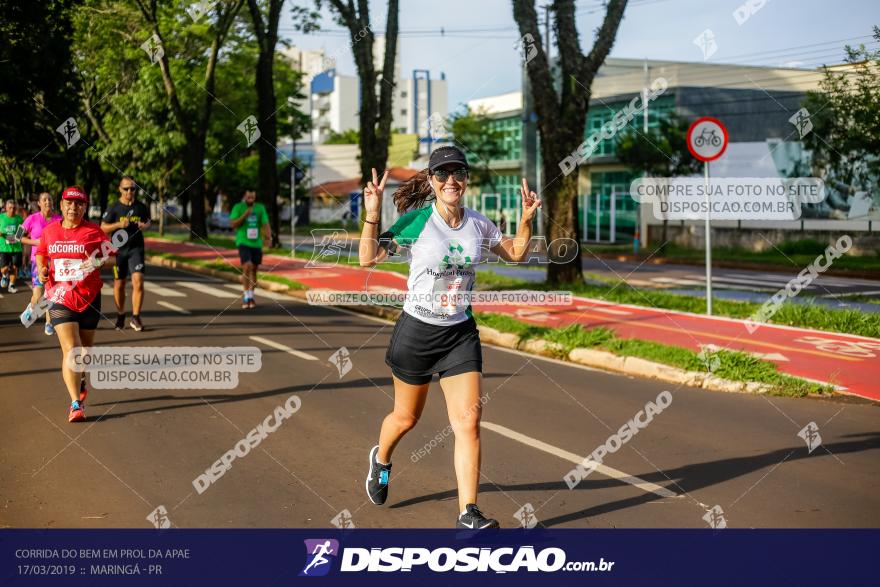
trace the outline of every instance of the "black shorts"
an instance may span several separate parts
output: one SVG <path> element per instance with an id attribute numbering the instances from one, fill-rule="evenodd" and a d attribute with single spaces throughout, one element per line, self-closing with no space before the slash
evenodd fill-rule
<path id="1" fill-rule="evenodd" d="M 252 263 L 255 265 L 261 265 L 263 253 L 261 248 L 251 247 L 244 245 L 239 245 L 238 248 L 240 260 L 241 264 Z"/>
<path id="2" fill-rule="evenodd" d="M 13 266 L 18 268 L 22 267 L 22 259 L 23 257 L 22 252 L 0 252 L 0 268 L 4 267 Z"/>
<path id="3" fill-rule="evenodd" d="M 76 312 L 61 304 L 55 303 L 51 304 L 49 308 L 49 314 L 51 326 L 56 327 L 60 324 L 73 322 L 78 323 L 81 330 L 96 330 L 101 317 L 101 296 L 100 291 L 88 308 L 82 312 Z"/>
<path id="4" fill-rule="evenodd" d="M 144 273 L 145 268 L 144 249 L 140 248 L 128 249 L 119 250 L 116 259 L 116 263 L 113 269 L 114 279 L 118 280 L 128 278 L 129 274 L 136 273 Z"/>
<path id="5" fill-rule="evenodd" d="M 403 311 L 394 328 L 385 360 L 397 378 L 409 384 L 418 385 L 430 382 L 434 373 L 438 373 L 441 378 L 468 372 L 482 372 L 482 359 L 480 339 L 475 320 L 471 318 L 464 322 L 447 326 L 428 324 Z"/>

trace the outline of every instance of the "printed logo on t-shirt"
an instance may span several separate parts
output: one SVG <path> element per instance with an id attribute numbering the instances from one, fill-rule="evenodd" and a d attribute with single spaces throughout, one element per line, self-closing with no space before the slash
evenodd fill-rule
<path id="1" fill-rule="evenodd" d="M 463 255 L 464 249 L 461 243 L 453 240 L 449 242 L 447 254 L 444 256 L 439 268 L 440 271 L 451 269 L 464 269 L 470 267 L 472 260 L 470 256 Z"/>

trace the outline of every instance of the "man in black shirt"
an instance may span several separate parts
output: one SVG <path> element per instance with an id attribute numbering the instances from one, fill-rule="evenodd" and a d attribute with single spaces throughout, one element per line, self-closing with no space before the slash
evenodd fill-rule
<path id="1" fill-rule="evenodd" d="M 136 182 L 129 176 L 123 176 L 119 185 L 120 199 L 108 208 L 102 220 L 101 227 L 105 233 L 111 234 L 121 229 L 125 230 L 128 238 L 125 244 L 119 248 L 114 269 L 114 297 L 117 310 L 116 328 L 121 331 L 125 326 L 125 292 L 126 280 L 131 273 L 132 285 L 132 317 L 129 325 L 136 331 L 143 331 L 143 325 L 139 315 L 143 302 L 143 277 L 145 266 L 144 240 L 142 232 L 151 223 L 149 208 L 143 203 L 135 200 Z"/>

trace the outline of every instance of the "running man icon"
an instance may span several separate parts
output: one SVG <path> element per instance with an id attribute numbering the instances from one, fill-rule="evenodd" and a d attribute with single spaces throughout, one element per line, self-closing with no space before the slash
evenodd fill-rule
<path id="1" fill-rule="evenodd" d="M 335 558 L 338 554 L 339 545 L 337 540 L 331 539 L 305 539 L 305 543 L 307 555 L 307 560 L 305 566 L 299 576 L 322 576 L 327 574 L 331 567 L 331 559 L 327 556 Z"/>

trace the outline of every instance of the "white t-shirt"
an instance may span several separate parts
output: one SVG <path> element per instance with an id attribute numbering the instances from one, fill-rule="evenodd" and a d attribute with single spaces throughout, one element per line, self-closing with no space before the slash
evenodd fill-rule
<path id="1" fill-rule="evenodd" d="M 427 323 L 438 325 L 453 325 L 468 320 L 472 315 L 467 295 L 473 288 L 475 277 L 475 265 L 487 257 L 489 250 L 501 241 L 502 234 L 492 221 L 483 215 L 469 208 L 463 208 L 463 219 L 457 228 L 450 228 L 434 204 L 406 213 L 387 231 L 379 236 L 380 246 L 387 247 L 392 255 L 395 247 L 389 247 L 391 239 L 399 246 L 408 248 L 411 256 L 407 298 L 403 310 L 412 316 Z"/>

